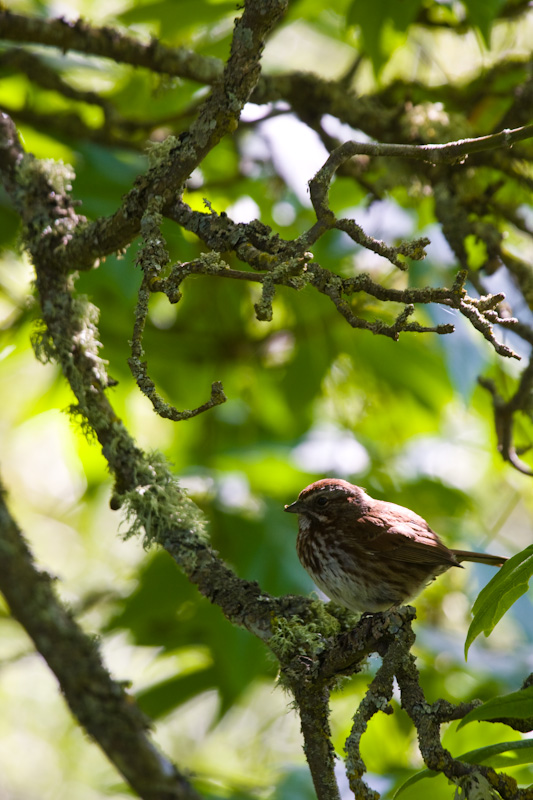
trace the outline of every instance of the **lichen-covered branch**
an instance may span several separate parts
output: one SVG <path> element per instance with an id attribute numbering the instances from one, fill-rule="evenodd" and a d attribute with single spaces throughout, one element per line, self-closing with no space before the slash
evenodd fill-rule
<path id="1" fill-rule="evenodd" d="M 327 283 L 322 291 L 330 298 L 339 312 L 353 328 L 370 330 L 372 333 L 384 335 L 397 341 L 401 332 L 413 332 L 422 333 L 431 332 L 441 334 L 454 333 L 454 326 L 450 324 L 443 324 L 435 326 L 422 326 L 416 322 L 408 322 L 409 317 L 414 313 L 415 307 L 410 304 L 405 305 L 392 325 L 388 325 L 380 321 L 371 322 L 356 316 L 349 305 L 342 297 L 342 282 L 332 279 Z"/>
<path id="2" fill-rule="evenodd" d="M 257 269 L 269 269 L 263 274 L 231 269 L 215 253 L 189 263 L 176 265 L 167 278 L 154 280 L 150 285 L 151 291 L 163 291 L 172 303 L 180 301 L 182 282 L 191 274 L 220 277 L 242 281 L 246 280 L 263 284 L 262 301 L 255 306 L 259 319 L 267 320 L 271 318 L 274 286 L 279 285 L 298 290 L 309 283 L 331 300 L 339 312 L 353 328 L 366 330 L 397 340 L 402 332 L 449 334 L 455 331 L 454 325 L 450 323 L 427 327 L 408 320 L 414 312 L 414 304 L 436 303 L 455 308 L 468 319 L 501 356 L 519 358 L 513 350 L 496 339 L 493 330 L 494 323 L 511 327 L 519 323 L 512 317 L 500 317 L 496 309 L 506 297 L 502 293 L 475 298 L 468 296 L 464 288 L 468 272 L 460 271 L 451 289 L 438 287 L 391 289 L 372 280 L 368 274 L 362 273 L 353 278 L 342 279 L 339 275 L 309 260 L 312 254 L 305 252 L 299 259 L 289 256 L 294 251 L 292 244 L 275 237 L 275 247 L 268 236 L 268 230 L 262 232 L 263 241 L 256 235 L 254 245 L 246 241 L 245 226 L 235 224 L 226 215 L 222 221 L 218 215 L 192 212 L 195 232 L 211 246 L 223 252 L 233 243 L 241 258 Z M 393 324 L 389 325 L 381 321 L 371 321 L 355 315 L 345 297 L 361 292 L 386 302 L 392 301 L 404 305 Z M 271 252 L 259 255 L 257 246 L 268 246 Z M 182 224 L 186 225 L 183 211 L 180 216 Z"/>
<path id="3" fill-rule="evenodd" d="M 358 243 L 389 259 L 401 269 L 406 269 L 405 257 L 419 259 L 424 257 L 427 239 L 420 239 L 393 247 L 368 236 L 352 219 L 335 219 L 327 205 L 327 191 L 334 172 L 354 155 L 414 157 L 439 163 L 460 158 L 464 155 L 515 142 L 531 135 L 530 127 L 524 126 L 511 131 L 505 130 L 487 137 L 470 138 L 442 145 L 427 144 L 421 145 L 347 142 L 334 150 L 323 167 L 311 182 L 311 194 L 318 218 L 316 225 L 292 242 L 284 242 L 270 232 L 263 233 L 258 222 L 256 237 L 253 225 L 232 226 L 229 220 L 191 212 L 188 220 L 186 206 L 165 205 L 165 214 L 180 219 L 180 223 L 204 236 L 207 221 L 210 230 L 207 236 L 219 253 L 224 238 L 224 248 L 234 249 L 240 257 L 258 269 L 270 270 L 294 257 L 302 259 L 307 248 L 322 235 L 333 228 L 342 229 Z M 183 141 L 169 139 L 161 152 L 152 156 L 153 167 L 128 198 L 135 207 L 126 204 L 112 218 L 94 223 L 68 237 L 55 255 L 80 267 L 90 267 L 96 257 L 124 246 L 126 238 L 136 236 L 139 214 L 143 214 L 148 202 L 151 182 L 161 198 L 172 189 L 172 171 L 178 162 L 183 166 Z M 404 306 L 393 323 L 367 321 L 355 314 L 332 281 L 328 284 L 327 293 L 352 327 L 361 328 L 396 339 L 401 332 L 422 332 L 450 333 L 453 329 L 452 325 L 426 326 L 408 320 L 411 314 L 410 302 L 400 301 Z M 508 357 L 518 357 L 511 349 L 496 339 L 493 330 L 494 324 L 512 326 L 515 320 L 501 317 L 494 308 L 481 314 L 474 301 L 458 304 L 459 310 L 490 343 L 499 354 Z M 264 284 L 263 297 L 258 307 L 259 318 L 270 319 L 275 280 L 269 278 Z M 190 138 L 201 139 L 205 132 L 201 116 L 209 116 L 210 99 L 202 108 L 197 121 L 191 128 L 185 149 L 190 150 Z M 136 367 L 139 379 L 152 395 L 155 389 L 139 363 Z M 454 226 L 461 262 L 466 267 L 467 260 L 462 237 L 456 234 L 460 227 Z M 9 23 L 25 29 L 32 26 L 8 14 Z M 160 408 L 174 418 L 176 412 L 162 402 Z M 81 27 L 90 40 L 96 31 Z M 215 224 L 217 220 L 218 243 L 214 243 Z M 224 75 L 231 76 L 230 61 Z M 209 404 L 219 396 L 216 390 Z M 459 216 L 466 220 L 466 216 L 460 209 Z M 471 227 L 463 233 L 470 235 Z M 227 87 L 231 87 L 231 80 L 227 80 Z M 164 173 L 164 184 L 159 176 Z M 172 163 L 168 170 L 168 158 Z M 285 266 L 281 274 L 286 275 Z"/>
<path id="4" fill-rule="evenodd" d="M 331 739 L 331 733 L 329 725 L 329 688 L 325 685 L 315 685 L 313 681 L 307 682 L 301 674 L 298 681 L 292 682 L 291 687 L 300 716 L 302 733 L 304 741 L 304 750 L 310 769 L 318 800 L 341 800 L 335 773 L 335 754 Z"/>
<path id="5" fill-rule="evenodd" d="M 28 225 L 26 235 L 37 273 L 36 285 L 43 311 L 44 327 L 36 344 L 41 358 L 54 358 L 59 364 L 77 400 L 76 413 L 82 416 L 97 437 L 115 480 L 113 507 L 124 506 L 130 515 L 132 532 L 144 531 L 148 543 L 156 541 L 167 549 L 201 591 L 220 606 L 229 619 L 246 627 L 265 640 L 271 636 L 271 617 L 273 613 L 290 616 L 297 614 L 304 620 L 310 616 L 310 601 L 300 598 L 276 600 L 264 594 L 256 584 L 241 580 L 212 552 L 205 540 L 202 515 L 180 488 L 162 459 L 149 458 L 137 446 L 117 416 L 105 392 L 108 382 L 104 363 L 99 359 L 96 325 L 91 308 L 74 296 L 72 277 L 59 269 L 55 256 L 58 246 L 71 226 L 84 223 L 75 216 L 66 186 L 53 185 L 54 171 L 25 155 L 12 125 L 5 117 L 0 128 L 0 167 L 7 187 L 24 215 L 37 227 L 37 220 L 48 233 L 47 237 Z M 22 185 L 17 182 L 21 168 L 27 181 Z"/>
<path id="6" fill-rule="evenodd" d="M 143 244 L 138 253 L 135 263 L 143 270 L 143 278 L 138 293 L 138 298 L 135 310 L 135 320 L 131 344 L 131 356 L 128 360 L 129 366 L 139 388 L 151 402 L 158 416 L 176 421 L 182 421 L 193 417 L 225 402 L 226 398 L 221 382 L 217 381 L 212 384 L 210 399 L 202 405 L 192 410 L 180 411 L 164 401 L 157 391 L 154 383 L 148 374 L 146 361 L 143 361 L 144 352 L 142 342 L 148 312 L 151 289 L 158 281 L 158 275 L 170 259 L 160 228 L 162 217 L 160 211 L 161 203 L 159 199 L 151 202 L 141 222 L 141 228 L 143 236 Z"/>
<path id="7" fill-rule="evenodd" d="M 153 72 L 189 79 L 202 84 L 212 85 L 221 80 L 224 68 L 223 62 L 216 58 L 201 55 L 184 47 L 169 47 L 154 39 L 147 43 L 111 28 L 94 26 L 81 19 L 72 22 L 61 18 L 50 19 L 13 13 L 7 9 L 0 9 L 0 39 L 13 42 L 39 44 L 57 48 L 63 52 L 73 50 L 87 55 L 108 58 L 116 62 L 149 69 Z M 397 114 L 369 97 L 359 97 L 347 89 L 345 83 L 325 80 L 313 73 L 294 72 L 281 75 L 265 75 L 260 77 L 251 97 L 254 103 L 262 104 L 285 100 L 294 108 L 312 108 L 315 113 L 334 115 L 356 128 L 367 129 L 369 134 L 378 135 L 381 128 L 394 120 Z"/>
<path id="8" fill-rule="evenodd" d="M 193 171 L 222 137 L 236 129 L 240 114 L 259 78 L 261 57 L 267 35 L 283 15 L 287 4 L 286 0 L 269 0 L 265 3 L 258 0 L 247 0 L 243 13 L 236 21 L 231 52 L 222 77 L 200 108 L 197 116 L 188 130 L 178 138 L 170 137 L 157 149 L 153 147 L 151 153 L 151 165 L 146 174 L 138 178 L 134 187 L 125 197 L 121 206 L 111 217 L 93 222 L 56 249 L 56 261 L 61 266 L 80 269 L 90 269 L 98 258 L 121 249 L 130 243 L 140 232 L 141 221 L 152 196 L 161 198 L 163 209 L 170 208 L 180 194 L 184 183 Z"/>
<path id="9" fill-rule="evenodd" d="M 64 696 L 72 712 L 139 796 L 145 800 L 199 800 L 199 796 L 184 776 L 167 757 L 155 747 L 148 734 L 149 724 L 121 684 L 113 680 L 103 664 L 96 642 L 83 631 L 57 598 L 52 577 L 37 569 L 27 545 L 5 502 L 5 490 L 0 486 L 0 590 L 5 597 L 13 615 L 25 629 L 57 678 Z"/>
<path id="10" fill-rule="evenodd" d="M 380 711 L 386 714 L 394 713 L 389 703 L 393 693 L 394 671 L 392 661 L 384 661 L 370 685 L 365 696 L 358 706 L 353 719 L 352 729 L 345 743 L 346 759 L 346 770 L 349 783 L 355 797 L 364 800 L 377 800 L 379 794 L 368 787 L 362 778 L 366 771 L 366 767 L 360 753 L 360 742 L 371 718 Z"/>
<path id="11" fill-rule="evenodd" d="M 74 22 L 62 18 L 46 19 L 13 13 L 5 8 L 0 11 L 0 39 L 46 45 L 56 47 L 63 51 L 73 50 L 91 55 L 109 58 L 118 63 L 124 63 L 211 84 L 222 77 L 223 63 L 218 59 L 199 55 L 193 51 L 183 47 L 169 48 L 154 40 L 147 44 L 124 34 L 113 28 L 93 26 L 80 18 Z"/>
<path id="12" fill-rule="evenodd" d="M 427 703 L 420 682 L 414 658 L 410 651 L 412 635 L 402 641 L 401 637 L 395 642 L 388 655 L 394 661 L 394 672 L 400 688 L 402 706 L 406 711 L 417 729 L 420 751 L 428 768 L 436 772 L 441 772 L 458 786 L 466 787 L 477 782 L 485 785 L 496 791 L 503 800 L 529 800 L 532 792 L 528 789 L 519 789 L 515 779 L 504 773 L 496 772 L 493 768 L 475 764 L 469 764 L 454 758 L 443 746 L 440 739 L 441 711 L 441 700 L 434 706 Z"/>
<path id="13" fill-rule="evenodd" d="M 434 164 L 456 162 L 471 154 L 503 147 L 509 147 L 517 142 L 533 138 L 533 125 L 526 125 L 512 130 L 506 129 L 494 134 L 473 138 L 467 138 L 452 142 L 440 144 L 409 145 L 405 144 L 372 143 L 349 141 L 341 145 L 332 153 L 313 179 L 313 189 L 317 194 L 315 202 L 320 205 L 322 193 L 322 185 L 328 185 L 340 165 L 349 159 L 359 155 L 411 158 Z"/>
<path id="14" fill-rule="evenodd" d="M 29 240 L 37 273 L 37 287 L 42 305 L 45 328 L 37 345 L 42 358 L 53 357 L 58 361 L 77 399 L 76 411 L 96 434 L 115 480 L 115 493 L 112 499 L 112 507 L 124 506 L 130 522 L 130 533 L 143 532 L 147 543 L 157 542 L 167 550 L 202 593 L 218 606 L 231 621 L 246 628 L 267 643 L 273 638 L 272 621 L 276 619 L 293 620 L 297 628 L 317 618 L 316 603 L 301 597 L 272 598 L 255 583 L 240 579 L 212 550 L 205 539 L 202 515 L 180 488 L 162 459 L 147 457 L 135 444 L 115 413 L 105 393 L 107 382 L 104 364 L 98 360 L 94 321 L 86 316 L 83 305 L 74 298 L 71 278 L 57 270 L 53 256 L 55 243 L 46 239 Z M 43 203 L 50 222 L 55 211 L 62 220 L 69 207 L 68 195 L 64 191 L 49 209 L 48 198 L 53 192 L 45 171 L 36 171 L 36 182 L 33 186 L 33 203 Z M 6 127 L 0 157 L 0 166 L 15 187 L 17 169 L 24 159 L 18 140 L 9 136 L 10 127 Z M 103 716 L 99 722 L 113 732 L 122 725 L 120 705 L 112 706 L 112 719 Z M 40 593 L 37 597 L 42 606 L 41 614 L 54 613 L 48 597 Z M 121 763 L 121 769 L 134 788 L 139 791 L 137 780 Z M 126 743 L 135 757 L 142 744 L 126 739 Z M 61 225 L 53 224 L 51 236 L 62 237 Z M 163 795 L 145 793 L 144 797 L 159 800 Z M 108 753 L 106 741 L 97 738 L 91 727 L 91 732 Z M 87 667 L 92 674 L 95 665 L 90 661 Z M 146 768 L 146 781 L 154 775 Z"/>
<path id="15" fill-rule="evenodd" d="M 422 259 L 426 256 L 424 248 L 430 241 L 424 238 L 395 247 L 388 246 L 383 242 L 369 237 L 352 219 L 337 220 L 329 205 L 329 189 L 333 178 L 337 170 L 353 157 L 358 156 L 411 158 L 434 164 L 453 162 L 463 159 L 467 155 L 504 146 L 508 147 L 517 141 L 533 138 L 533 124 L 512 130 L 504 130 L 496 134 L 452 142 L 445 144 L 425 144 L 419 145 L 359 142 L 355 141 L 348 141 L 335 148 L 321 168 L 309 182 L 310 196 L 318 221 L 328 228 L 338 228 L 348 234 L 353 241 L 383 256 L 400 269 L 406 269 L 406 264 L 398 256 L 408 256 L 416 261 Z"/>
<path id="16" fill-rule="evenodd" d="M 431 704 L 426 701 L 414 657 L 410 651 L 415 639 L 411 626 L 413 608 L 405 607 L 392 614 L 376 614 L 371 622 L 363 618 L 352 634 L 363 641 L 370 625 L 374 639 L 373 650 L 379 653 L 382 659 L 382 664 L 356 712 L 352 729 L 345 746 L 347 755 L 346 766 L 351 788 L 356 798 L 363 800 L 378 800 L 379 794 L 369 788 L 363 780 L 365 766 L 360 753 L 360 743 L 370 719 L 380 711 L 387 714 L 394 713 L 390 703 L 392 697 L 393 679 L 397 680 L 400 690 L 402 708 L 407 712 L 416 728 L 420 751 L 428 768 L 436 772 L 442 772 L 456 785 L 462 787 L 479 783 L 489 787 L 505 800 L 529 800 L 531 793 L 529 789 L 519 789 L 514 779 L 489 767 L 463 762 L 455 758 L 441 745 L 440 728 L 443 723 L 462 718 L 477 705 L 477 701 L 455 705 L 443 700 Z M 341 634 L 337 639 L 332 649 L 339 668 L 342 672 L 354 657 L 347 646 L 353 635 Z M 363 652 L 360 648 L 357 657 L 362 658 Z"/>

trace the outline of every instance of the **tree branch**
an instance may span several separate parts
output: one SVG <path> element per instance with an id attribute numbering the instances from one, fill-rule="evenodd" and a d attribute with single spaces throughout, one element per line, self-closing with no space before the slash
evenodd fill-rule
<path id="1" fill-rule="evenodd" d="M 195 52 L 183 47 L 170 48 L 160 44 L 155 38 L 147 45 L 112 28 L 93 26 L 81 19 L 72 22 L 63 18 L 47 19 L 16 14 L 4 8 L 0 12 L 0 38 L 11 41 L 41 44 L 59 48 L 63 52 L 73 50 L 91 55 L 109 58 L 118 63 L 123 63 L 210 84 L 220 79 L 223 71 L 223 63 L 218 59 L 199 55 Z"/>
<path id="2" fill-rule="evenodd" d="M 121 249 L 132 241 L 139 233 L 142 219 L 151 197 L 160 197 L 164 208 L 173 204 L 185 181 L 207 154 L 225 135 L 234 131 L 241 112 L 259 78 L 260 60 L 267 36 L 286 10 L 287 0 L 269 0 L 265 3 L 258 0 L 247 0 L 242 16 L 236 20 L 230 56 L 224 70 L 222 80 L 215 85 L 210 95 L 201 106 L 197 117 L 188 130 L 177 139 L 170 137 L 159 148 L 153 147 L 151 153 L 152 166 L 145 175 L 139 177 L 134 188 L 125 196 L 123 204 L 111 217 L 99 220 L 86 226 L 56 251 L 56 261 L 65 266 L 75 264 L 77 269 L 87 269 L 92 267 L 96 259 Z"/>
<path id="3" fill-rule="evenodd" d="M 502 147 L 508 147 L 518 141 L 533 138 L 533 124 L 512 130 L 504 130 L 496 134 L 475 138 L 465 139 L 445 144 L 433 144 L 411 145 L 407 144 L 371 143 L 348 141 L 335 148 L 326 161 L 309 183 L 311 201 L 319 223 L 327 229 L 336 228 L 344 231 L 357 243 L 383 256 L 400 269 L 406 269 L 406 264 L 399 258 L 400 254 L 418 260 L 425 258 L 424 248 L 430 241 L 426 239 L 421 239 L 395 247 L 389 247 L 383 242 L 369 237 L 352 219 L 337 220 L 329 206 L 329 190 L 331 182 L 337 170 L 354 156 L 389 157 L 413 158 L 433 164 L 458 162 L 470 154 Z"/>
<path id="4" fill-rule="evenodd" d="M 156 413 L 163 418 L 179 421 L 189 419 L 225 402 L 227 398 L 219 381 L 213 383 L 211 389 L 211 397 L 206 403 L 192 410 L 179 411 L 164 401 L 157 391 L 154 383 L 148 374 L 146 361 L 142 361 L 144 353 L 142 342 L 148 311 L 151 288 L 160 272 L 168 262 L 169 256 L 160 228 L 162 217 L 160 211 L 161 201 L 154 199 L 149 205 L 141 223 L 143 238 L 143 245 L 138 252 L 136 263 L 143 271 L 143 278 L 138 293 L 138 298 L 135 311 L 135 321 L 131 344 L 131 356 L 128 360 L 128 364 L 138 386 L 142 392 L 151 402 Z"/>
<path id="5" fill-rule="evenodd" d="M 394 669 L 391 661 L 384 661 L 373 680 L 370 684 L 364 698 L 360 703 L 354 715 L 352 729 L 345 743 L 346 759 L 346 771 L 350 786 L 355 797 L 364 800 L 378 800 L 379 794 L 368 787 L 362 779 L 366 767 L 360 753 L 360 741 L 367 728 L 368 723 L 372 717 L 380 711 L 386 714 L 392 714 L 393 711 L 389 704 L 393 694 Z"/>
<path id="6" fill-rule="evenodd" d="M 393 660 L 395 673 L 401 693 L 402 706 L 407 712 L 417 729 L 420 751 L 428 768 L 436 772 L 441 772 L 457 785 L 465 787 L 480 779 L 498 792 L 504 800 L 529 800 L 530 789 L 519 790 L 515 779 L 506 774 L 496 772 L 493 768 L 475 764 L 469 764 L 453 758 L 449 751 L 443 747 L 440 738 L 440 728 L 441 722 L 440 713 L 442 700 L 433 706 L 427 703 L 419 682 L 419 677 L 414 658 L 410 651 L 414 638 L 409 635 L 406 639 L 398 638 L 388 655 Z"/>
<path id="7" fill-rule="evenodd" d="M 304 740 L 304 750 L 310 769 L 318 800 L 341 800 L 335 774 L 335 754 L 331 739 L 331 733 L 329 725 L 329 689 L 324 685 L 316 685 L 312 682 L 308 684 L 300 678 L 297 682 L 292 683 L 291 687 L 300 715 L 302 733 Z"/>
<path id="8" fill-rule="evenodd" d="M 71 711 L 138 795 L 145 800 L 199 800 L 200 796 L 170 760 L 154 746 L 148 735 L 149 724 L 122 685 L 113 680 L 103 664 L 96 642 L 85 634 L 59 601 L 54 591 L 52 577 L 36 569 L 31 553 L 5 503 L 5 490 L 0 486 L 0 586 L 13 615 L 26 630 L 57 679 Z"/>
<path id="9" fill-rule="evenodd" d="M 513 431 L 515 414 L 519 411 L 532 415 L 533 406 L 533 360 L 530 360 L 528 365 L 521 375 L 518 387 L 515 393 L 506 402 L 498 391 L 494 382 L 490 378 L 478 377 L 478 383 L 490 393 L 492 399 L 495 427 L 499 450 L 504 460 L 511 464 L 517 471 L 529 476 L 533 476 L 533 470 L 524 463 L 519 457 L 514 442 Z"/>
<path id="10" fill-rule="evenodd" d="M 431 164 L 452 163 L 463 160 L 468 155 L 504 147 L 508 148 L 517 142 L 533 138 L 533 124 L 513 129 L 506 129 L 494 134 L 472 138 L 467 138 L 447 143 L 414 145 L 404 144 L 370 143 L 347 141 L 334 150 L 312 180 L 311 192 L 315 191 L 317 196 L 316 203 L 321 205 L 322 185 L 330 183 L 333 176 L 341 164 L 354 156 L 363 155 L 378 157 L 399 157 L 420 160 Z"/>
<path id="11" fill-rule="evenodd" d="M 257 584 L 239 579 L 209 547 L 205 540 L 203 519 L 199 511 L 180 488 L 163 459 L 151 458 L 140 450 L 122 424 L 105 393 L 109 382 L 103 361 L 98 358 L 96 328 L 92 308 L 73 296 L 73 284 L 69 275 L 61 272 L 55 259 L 56 243 L 64 238 L 63 220 L 70 224 L 75 215 L 67 192 L 52 184 L 44 166 L 30 158 L 24 169 L 28 170 L 26 186 L 31 186 L 31 195 L 24 193 L 16 182 L 17 169 L 26 160 L 10 120 L 0 119 L 0 167 L 7 185 L 26 218 L 38 220 L 49 234 L 43 237 L 41 229 L 27 231 L 28 246 L 32 254 L 37 275 L 36 284 L 42 306 L 45 327 L 35 343 L 40 358 L 57 360 L 78 401 L 73 411 L 82 416 L 97 437 L 115 480 L 115 492 L 111 502 L 114 508 L 125 505 L 131 520 L 131 534 L 144 531 L 147 544 L 156 541 L 166 549 L 205 596 L 218 605 L 231 621 L 245 627 L 264 641 L 271 639 L 273 617 L 298 618 L 304 622 L 314 617 L 312 601 L 300 597 L 273 598 L 263 592 Z"/>
<path id="12" fill-rule="evenodd" d="M 402 332 L 449 334 L 455 330 L 452 323 L 428 326 L 408 321 L 414 310 L 414 304 L 438 303 L 455 308 L 468 319 L 500 355 L 520 359 L 512 349 L 495 339 L 492 325 L 497 324 L 515 328 L 519 324 L 515 318 L 500 317 L 495 309 L 506 298 L 502 293 L 475 298 L 468 296 L 464 287 L 468 272 L 460 271 L 451 289 L 438 287 L 391 289 L 373 281 L 367 273 L 345 279 L 313 262 L 307 263 L 308 252 L 297 258 L 292 257 L 296 242 L 285 242 L 277 237 L 269 237 L 270 229 L 261 232 L 262 240 L 251 226 L 236 225 L 226 216 L 191 212 L 192 219 L 187 221 L 183 207 L 180 213 L 180 223 L 197 233 L 208 245 L 224 253 L 232 244 L 240 257 L 256 269 L 268 269 L 268 273 L 260 274 L 231 269 L 214 253 L 191 262 L 174 266 L 167 278 L 152 280 L 150 290 L 164 292 L 173 304 L 181 299 L 181 285 L 188 275 L 196 274 L 263 283 L 262 302 L 255 307 L 259 319 L 271 319 L 274 284 L 298 290 L 309 283 L 331 300 L 339 312 L 353 328 L 362 329 L 397 340 Z M 391 326 L 379 321 L 369 321 L 355 315 L 343 296 L 357 293 L 364 292 L 381 300 L 401 303 L 405 306 Z M 258 253 L 258 247 L 269 248 L 269 253 Z M 248 240 L 255 235 L 253 246 Z"/>

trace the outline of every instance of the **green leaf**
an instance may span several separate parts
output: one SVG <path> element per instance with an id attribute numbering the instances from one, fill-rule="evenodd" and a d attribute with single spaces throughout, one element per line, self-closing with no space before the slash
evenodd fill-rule
<path id="1" fill-rule="evenodd" d="M 502 718 L 514 718 L 525 719 L 533 716 L 533 686 L 526 687 L 528 688 L 504 695 L 495 697 L 469 712 L 459 723 L 458 729 L 472 721 L 478 720 L 488 720 Z"/>
<path id="2" fill-rule="evenodd" d="M 473 234 L 472 234 L 465 237 L 464 244 L 467 256 L 468 267 L 472 270 L 478 270 L 487 262 L 488 256 L 486 243 Z"/>
<path id="3" fill-rule="evenodd" d="M 530 763 L 533 757 L 533 740 L 522 740 L 524 741 L 505 742 L 476 749 L 465 753 L 457 757 L 458 760 L 473 764 L 480 764 L 489 761 L 499 761 L 498 756 L 503 753 L 510 753 L 515 755 L 512 765 L 518 765 L 522 763 Z M 424 779 L 437 777 L 440 773 L 425 769 L 412 776 L 401 785 L 394 794 L 394 800 L 408 788 Z M 505 766 L 511 766 L 507 760 Z"/>
<path id="4" fill-rule="evenodd" d="M 180 0 L 179 5 L 173 0 L 155 0 L 157 1 L 132 6 L 119 15 L 119 19 L 125 24 L 130 25 L 149 22 L 156 23 L 166 39 L 174 37 L 183 30 L 194 30 L 195 26 L 213 24 L 223 17 L 236 12 L 236 4 L 232 2 L 206 2 L 206 0 Z"/>
<path id="5" fill-rule="evenodd" d="M 386 19 L 384 15 L 383 7 L 386 0 L 376 0 L 376 3 L 371 4 L 358 2 L 360 0 L 354 0 L 348 11 L 347 18 L 347 25 L 360 27 L 366 51 L 373 64 L 375 72 L 378 72 L 384 61 L 381 44 L 382 30 Z"/>
<path id="6" fill-rule="evenodd" d="M 495 576 L 481 592 L 476 600 L 472 610 L 473 618 L 467 634 L 465 645 L 465 659 L 471 644 L 482 631 L 487 637 L 492 631 L 497 623 L 518 598 L 527 591 L 529 580 L 533 572 L 533 545 L 531 545 L 507 561 Z"/>
<path id="7" fill-rule="evenodd" d="M 360 27 L 366 51 L 372 62 L 377 74 L 392 53 L 385 51 L 384 36 L 389 22 L 396 31 L 405 31 L 415 18 L 418 11 L 422 4 L 422 0 L 375 0 L 371 3 L 354 0 L 347 12 L 347 24 Z"/>
<path id="8" fill-rule="evenodd" d="M 490 40 L 492 27 L 493 23 L 506 0 L 463 0 L 464 4 L 467 9 L 469 19 L 474 26 L 478 28 L 488 48 L 491 46 Z"/>
<path id="9" fill-rule="evenodd" d="M 210 604 L 187 579 L 166 553 L 158 553 L 144 565 L 139 575 L 138 585 L 130 596 L 117 601 L 117 611 L 105 627 L 109 631 L 120 629 L 129 631 L 130 638 L 137 646 L 160 647 L 165 654 L 186 648 L 206 647 L 213 666 L 199 667 L 192 672 L 188 669 L 173 677 L 164 679 L 138 692 L 141 706 L 145 712 L 156 718 L 170 712 L 173 708 L 207 689 L 216 688 L 220 698 L 220 714 L 224 714 L 257 676 L 272 679 L 273 667 L 267 659 L 263 644 L 243 630 L 235 627 L 223 618 L 218 608 Z"/>
<path id="10" fill-rule="evenodd" d="M 188 675 L 179 675 L 159 682 L 143 690 L 136 693 L 136 699 L 142 711 L 153 720 L 158 719 L 194 697 L 207 690 L 219 688 L 219 681 L 215 667 L 211 667 Z"/>

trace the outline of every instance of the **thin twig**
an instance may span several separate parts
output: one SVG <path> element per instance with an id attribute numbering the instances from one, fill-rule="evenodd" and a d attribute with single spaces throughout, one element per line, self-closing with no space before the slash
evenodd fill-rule
<path id="1" fill-rule="evenodd" d="M 167 262 L 169 257 L 165 241 L 160 231 L 161 217 L 159 200 L 154 200 L 149 206 L 141 224 L 144 242 L 137 256 L 136 263 L 143 271 L 143 277 L 138 293 L 138 298 L 135 310 L 135 320 L 131 343 L 131 357 L 127 360 L 130 370 L 140 390 L 151 402 L 156 413 L 163 418 L 178 421 L 187 420 L 227 401 L 221 382 L 212 382 L 210 399 L 195 409 L 180 411 L 165 401 L 157 391 L 154 382 L 148 373 L 147 361 L 143 361 L 144 351 L 142 343 L 149 307 L 149 299 L 154 285 L 163 283 L 156 278 Z M 179 292 L 176 286 L 173 292 Z"/>
<path id="2" fill-rule="evenodd" d="M 380 711 L 386 714 L 392 714 L 392 707 L 388 704 L 393 694 L 394 667 L 391 660 L 384 660 L 374 679 L 370 684 L 364 698 L 359 704 L 354 716 L 351 731 L 345 743 L 346 759 L 346 771 L 350 787 L 355 796 L 364 800 L 378 800 L 379 794 L 369 788 L 362 778 L 366 769 L 360 750 L 360 742 L 371 718 Z"/>
<path id="3" fill-rule="evenodd" d="M 521 411 L 531 414 L 533 406 L 533 358 L 522 374 L 516 392 L 506 402 L 497 389 L 493 380 L 481 376 L 477 379 L 479 384 L 490 393 L 492 400 L 495 426 L 498 443 L 498 447 L 503 459 L 509 463 L 518 471 L 527 476 L 533 476 L 533 470 L 519 458 L 514 442 L 513 431 L 516 412 Z"/>

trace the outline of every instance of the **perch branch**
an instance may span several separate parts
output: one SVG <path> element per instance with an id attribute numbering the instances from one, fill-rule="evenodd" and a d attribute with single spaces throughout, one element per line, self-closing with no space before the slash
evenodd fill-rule
<path id="1" fill-rule="evenodd" d="M 334 675 L 351 674 L 360 670 L 365 658 L 374 651 L 382 657 L 382 663 L 355 715 L 352 730 L 345 744 L 347 755 L 346 767 L 351 788 L 355 795 L 363 800 L 376 800 L 380 796 L 368 787 L 362 779 L 365 769 L 360 752 L 360 742 L 369 721 L 377 712 L 392 713 L 391 703 L 393 678 L 397 679 L 401 693 L 401 703 L 416 727 L 421 753 L 428 768 L 437 772 L 442 772 L 457 785 L 463 785 L 467 781 L 485 780 L 498 791 L 504 800 L 529 800 L 528 789 L 520 790 L 513 779 L 490 768 L 460 761 L 443 748 L 440 738 L 440 725 L 463 718 L 469 711 L 479 705 L 480 701 L 455 704 L 440 699 L 432 704 L 427 703 L 420 683 L 420 679 L 411 650 L 415 638 L 410 624 L 416 611 L 411 607 L 406 606 L 384 614 L 364 615 L 351 632 L 339 633 L 319 657 L 315 672 L 315 680 L 331 680 Z"/>

